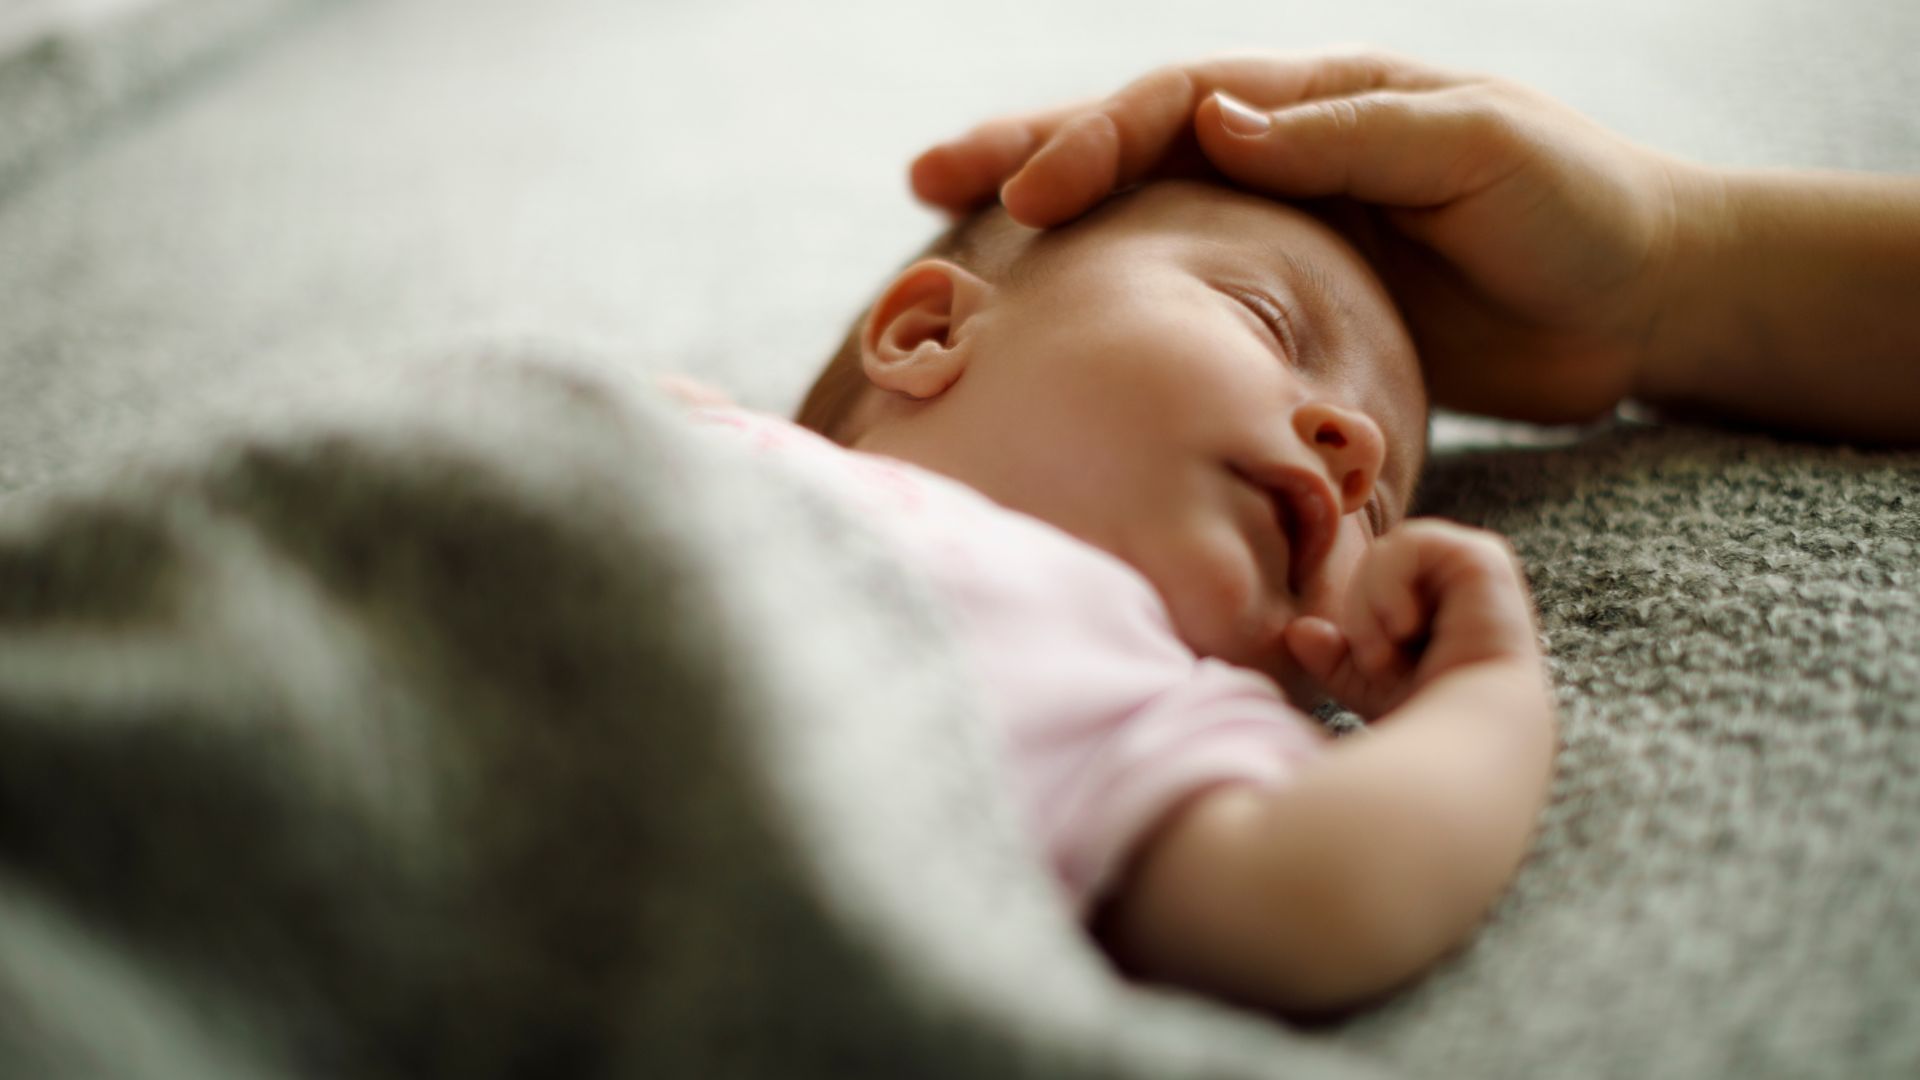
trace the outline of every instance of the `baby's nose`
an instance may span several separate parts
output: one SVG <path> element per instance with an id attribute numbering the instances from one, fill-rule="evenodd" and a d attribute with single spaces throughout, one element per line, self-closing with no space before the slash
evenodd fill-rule
<path id="1" fill-rule="evenodd" d="M 1363 507 L 1371 495 L 1385 456 L 1385 439 L 1377 423 L 1364 412 L 1324 402 L 1302 404 L 1293 413 L 1292 424 L 1297 436 L 1325 465 L 1342 505 L 1342 514 L 1351 513 Z"/>

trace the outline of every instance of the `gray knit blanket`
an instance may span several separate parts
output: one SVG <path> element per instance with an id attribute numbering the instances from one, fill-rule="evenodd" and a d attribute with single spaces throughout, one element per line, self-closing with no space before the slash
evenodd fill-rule
<path id="1" fill-rule="evenodd" d="M 0 502 L 0 1076 L 1180 1076 L 1900 1076 L 1920 1061 L 1920 659 L 1920 458 L 1674 429 L 1611 428 L 1571 448 L 1460 451 L 1436 463 L 1427 507 L 1506 531 L 1526 562 L 1544 618 L 1564 721 L 1559 773 L 1534 853 L 1480 935 L 1428 977 L 1377 1009 L 1315 1031 L 1116 979 L 1057 904 L 1014 828 L 970 688 L 957 678 L 939 610 L 856 519 L 697 432 L 638 387 L 578 366 L 512 357 L 449 364 L 258 420 L 217 424 L 131 464 Z"/>

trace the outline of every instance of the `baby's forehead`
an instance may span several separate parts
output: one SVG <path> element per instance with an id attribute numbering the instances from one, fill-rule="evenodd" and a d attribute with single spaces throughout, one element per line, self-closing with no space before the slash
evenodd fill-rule
<path id="1" fill-rule="evenodd" d="M 1113 200 L 1110 211 L 1089 222 L 1091 233 L 1114 235 L 1141 233 L 1186 237 L 1254 261 L 1280 259 L 1336 264 L 1321 269 L 1321 273 L 1354 272 L 1370 277 L 1364 258 L 1352 242 L 1308 205 L 1290 203 L 1248 193 L 1222 185 L 1192 181 L 1162 181 L 1125 192 Z"/>
<path id="2" fill-rule="evenodd" d="M 1286 285 L 1308 291 L 1324 302 L 1312 315 L 1335 314 L 1355 326 L 1400 322 L 1392 300 L 1374 271 L 1365 250 L 1372 250 L 1364 214 L 1345 212 L 1335 204 L 1291 204 L 1217 184 L 1194 181 L 1160 181 L 1121 193 L 1073 226 L 1027 237 L 1041 263 L 1057 256 L 1070 263 L 1111 259 L 1114 244 L 1129 245 L 1123 256 L 1130 261 L 1163 258 L 1203 262 L 1210 267 L 1257 277 L 1284 276 Z"/>
<path id="3" fill-rule="evenodd" d="M 1254 195 L 1222 184 L 1185 180 L 1165 180 L 1139 186 L 1116 196 L 1115 203 L 1138 213 L 1161 213 L 1191 217 L 1225 213 L 1257 216 L 1266 215 L 1285 218 L 1301 212 L 1284 201 Z"/>
<path id="4" fill-rule="evenodd" d="M 1376 347 L 1391 348 L 1393 332 L 1402 329 L 1396 306 L 1357 243 L 1346 234 L 1356 230 L 1351 222 L 1334 223 L 1325 209 L 1309 209 L 1216 185 L 1189 181 L 1166 181 L 1139 188 L 1116 201 L 1110 213 L 1089 222 L 1088 237 L 1170 239 L 1176 243 L 1128 253 L 1134 257 L 1151 258 L 1155 250 L 1217 270 L 1228 269 L 1282 286 L 1302 301 L 1301 315 L 1363 333 Z"/>

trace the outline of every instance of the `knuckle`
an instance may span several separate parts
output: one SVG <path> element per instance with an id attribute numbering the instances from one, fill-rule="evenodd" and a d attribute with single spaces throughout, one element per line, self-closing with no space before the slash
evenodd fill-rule
<path id="1" fill-rule="evenodd" d="M 1383 543 L 1397 539 L 1403 542 L 1411 543 L 1438 536 L 1445 536 L 1464 528 L 1454 523 L 1431 517 L 1423 517 L 1406 520 L 1383 539 Z"/>
<path id="2" fill-rule="evenodd" d="M 1484 85 L 1459 88 L 1450 92 L 1461 122 L 1461 137 L 1477 148 L 1484 151 L 1507 149 L 1517 142 L 1517 120 L 1511 100 L 1497 90 Z"/>
<path id="3" fill-rule="evenodd" d="M 1153 167 L 1162 152 L 1165 133 L 1188 123 L 1197 98 L 1195 76 L 1186 65 L 1171 64 L 1155 68 L 1127 85 L 1100 105 L 1098 111 L 1113 127 L 1119 146 L 1121 180 L 1129 180 Z"/>
<path id="4" fill-rule="evenodd" d="M 1518 576 L 1520 571 L 1519 556 L 1508 539 L 1495 533 L 1482 532 L 1474 537 L 1476 554 L 1483 568 L 1489 572 Z"/>
<path id="5" fill-rule="evenodd" d="M 1375 50 L 1363 45 L 1344 45 L 1309 55 L 1311 67 L 1303 89 L 1303 96 L 1311 99 L 1354 92 L 1383 85 L 1391 77 L 1390 69 Z"/>
<path id="6" fill-rule="evenodd" d="M 1393 79 L 1401 65 L 1399 59 L 1391 53 L 1370 45 L 1363 45 L 1350 58 L 1354 74 L 1368 85 L 1377 86 L 1385 85 Z"/>
<path id="7" fill-rule="evenodd" d="M 1350 136 L 1363 126 L 1365 109 L 1360 98 L 1337 97 L 1323 100 L 1317 103 L 1315 107 L 1321 115 L 1326 126 L 1334 137 L 1343 138 Z"/>
<path id="8" fill-rule="evenodd" d="M 1369 42 L 1351 42 L 1337 47 L 1331 52 L 1346 65 L 1348 74 L 1358 81 L 1375 88 L 1383 88 L 1407 81 L 1428 70 L 1422 62 L 1405 53 Z"/>
<path id="9" fill-rule="evenodd" d="M 1323 54 L 1327 58 L 1350 65 L 1350 69 L 1356 72 L 1367 71 L 1384 71 L 1391 60 L 1387 50 L 1370 41 L 1360 40 L 1348 40 L 1329 46 Z"/>
<path id="10" fill-rule="evenodd" d="M 977 124 L 964 133 L 959 142 L 995 147 L 1019 144 L 1032 144 L 1032 136 L 1026 127 L 1017 120 L 1009 117 L 996 117 Z"/>
<path id="11" fill-rule="evenodd" d="M 1192 75 L 1186 65 L 1169 64 L 1155 67 L 1126 85 L 1103 104 L 1103 108 L 1109 112 L 1143 107 L 1165 107 L 1177 104 L 1185 106 L 1192 94 L 1194 84 Z"/>
<path id="12" fill-rule="evenodd" d="M 1520 562 L 1517 552 L 1508 537 L 1496 532 L 1438 519 L 1418 519 L 1403 523 L 1388 539 L 1402 535 L 1407 543 L 1431 544 L 1454 551 L 1478 569 L 1503 572 L 1518 569 Z"/>
<path id="13" fill-rule="evenodd" d="M 1452 144 L 1455 156 L 1455 186 L 1464 189 L 1477 187 L 1491 178 L 1504 175 L 1525 158 L 1528 139 L 1523 111 L 1499 92 L 1481 84 L 1444 90 L 1444 105 L 1451 113 Z"/>
<path id="14" fill-rule="evenodd" d="M 1163 91 L 1183 91 L 1192 87 L 1192 76 L 1188 66 L 1180 64 L 1168 64 L 1151 70 L 1143 81 L 1149 85 Z"/>
<path id="15" fill-rule="evenodd" d="M 1539 92 L 1524 83 L 1502 76 L 1487 76 L 1480 81 L 1479 85 L 1483 93 L 1491 99 L 1509 107 L 1523 106 L 1539 99 Z"/>

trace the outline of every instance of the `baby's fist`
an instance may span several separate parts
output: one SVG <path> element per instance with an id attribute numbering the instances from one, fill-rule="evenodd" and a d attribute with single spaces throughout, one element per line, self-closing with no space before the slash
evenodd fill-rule
<path id="1" fill-rule="evenodd" d="M 1469 664 L 1506 663 L 1538 670 L 1541 662 L 1526 583 L 1509 544 L 1496 534 L 1435 519 L 1416 519 L 1387 534 L 1362 557 L 1336 620 L 1313 617 L 1298 618 L 1285 629 L 1285 643 L 1302 669 L 1336 700 L 1369 718 L 1381 716 L 1438 676 Z"/>

